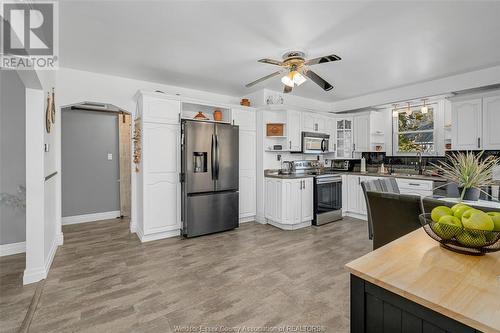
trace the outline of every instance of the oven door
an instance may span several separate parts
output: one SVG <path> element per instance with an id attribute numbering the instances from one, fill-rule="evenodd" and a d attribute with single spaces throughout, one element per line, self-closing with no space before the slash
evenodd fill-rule
<path id="1" fill-rule="evenodd" d="M 342 182 L 341 177 L 335 176 L 337 177 L 332 177 L 316 178 L 314 198 L 315 210 L 315 224 L 319 225 L 341 219 L 342 215 Z"/>

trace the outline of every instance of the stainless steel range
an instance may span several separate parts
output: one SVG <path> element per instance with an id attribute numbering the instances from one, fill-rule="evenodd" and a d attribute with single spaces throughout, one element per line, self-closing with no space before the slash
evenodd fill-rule
<path id="1" fill-rule="evenodd" d="M 314 176 L 314 214 L 313 225 L 321 225 L 342 219 L 342 180 L 341 175 L 333 171 L 325 171 L 320 162 L 316 161 L 294 161 L 292 169 L 296 173 L 302 173 Z"/>

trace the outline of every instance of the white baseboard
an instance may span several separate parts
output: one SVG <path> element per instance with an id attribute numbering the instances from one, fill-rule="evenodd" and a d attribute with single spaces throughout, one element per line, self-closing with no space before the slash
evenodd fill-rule
<path id="1" fill-rule="evenodd" d="M 47 273 L 44 267 L 39 268 L 30 270 L 25 270 L 23 276 L 23 285 L 25 285 L 37 282 L 46 278 L 47 274 Z"/>
<path id="2" fill-rule="evenodd" d="M 240 224 L 243 223 L 254 222 L 256 220 L 255 216 L 249 216 L 247 217 L 243 217 L 239 218 L 239 222 Z"/>
<path id="3" fill-rule="evenodd" d="M 261 224 L 267 224 L 266 220 L 264 216 L 259 216 L 258 214 L 255 218 L 255 221 Z"/>
<path id="4" fill-rule="evenodd" d="M 49 271 L 57 250 L 58 246 L 59 238 L 57 234 L 53 242 L 45 262 L 45 266 L 43 267 L 29 270 L 25 270 L 23 276 L 23 285 L 25 285 L 37 282 L 46 278 Z"/>
<path id="5" fill-rule="evenodd" d="M 180 229 L 171 230 L 158 232 L 146 235 L 144 235 L 143 231 L 139 228 L 137 228 L 136 233 L 141 242 L 145 242 L 154 241 L 156 240 L 180 236 Z"/>
<path id="6" fill-rule="evenodd" d="M 133 222 L 131 222 L 130 225 L 130 232 L 133 233 L 137 233 L 137 224 Z"/>
<path id="7" fill-rule="evenodd" d="M 108 211 L 110 212 L 106 212 L 87 214 L 74 216 L 62 217 L 62 225 L 67 225 L 74 224 L 91 222 L 110 219 L 120 217 L 120 211 Z"/>
<path id="8" fill-rule="evenodd" d="M 56 241 L 58 246 L 60 246 L 64 244 L 64 238 L 63 233 L 60 233 L 56 235 Z"/>
<path id="9" fill-rule="evenodd" d="M 0 256 L 6 256 L 15 254 L 24 253 L 26 248 L 26 243 L 24 242 L 20 242 L 16 243 L 13 243 L 0 245 Z"/>
<path id="10" fill-rule="evenodd" d="M 300 229 L 306 227 L 308 227 L 312 225 L 312 222 L 310 221 L 304 222 L 297 224 L 284 224 L 274 221 L 267 219 L 267 223 L 273 226 L 283 230 L 295 230 Z"/>
<path id="11" fill-rule="evenodd" d="M 366 221 L 367 221 L 367 215 L 356 213 L 350 212 L 346 212 L 346 213 L 342 215 L 345 216 L 360 219 Z"/>

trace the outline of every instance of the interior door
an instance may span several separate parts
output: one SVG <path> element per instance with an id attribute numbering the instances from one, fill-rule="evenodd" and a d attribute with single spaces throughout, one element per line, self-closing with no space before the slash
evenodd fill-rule
<path id="1" fill-rule="evenodd" d="M 186 191 L 188 194 L 205 192 L 210 192 L 214 190 L 214 176 L 213 172 L 214 166 L 213 153 L 215 146 L 214 124 L 205 122 L 186 121 L 184 124 L 184 143 L 185 145 L 183 157 L 183 168 L 185 175 L 185 181 Z"/>
<path id="2" fill-rule="evenodd" d="M 215 189 L 218 191 L 231 190 L 238 190 L 239 186 L 239 127 L 227 124 L 215 124 L 215 131 L 216 146 L 215 153 L 215 170 L 214 174 L 216 179 L 215 184 Z"/>

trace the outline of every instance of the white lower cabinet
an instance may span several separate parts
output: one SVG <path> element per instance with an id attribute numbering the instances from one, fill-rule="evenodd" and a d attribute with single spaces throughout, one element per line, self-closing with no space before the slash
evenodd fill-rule
<path id="1" fill-rule="evenodd" d="M 347 198 L 347 202 L 343 201 L 343 206 L 347 206 L 346 212 L 360 215 L 360 217 L 366 216 L 367 212 L 367 207 L 366 202 L 363 191 L 361 186 L 361 182 L 368 180 L 377 179 L 377 177 L 366 176 L 350 175 L 346 175 L 347 182 L 346 186 Z"/>
<path id="2" fill-rule="evenodd" d="M 433 181 L 419 180 L 410 179 L 396 178 L 396 181 L 401 194 L 405 194 L 418 195 L 424 197 L 433 195 Z"/>
<path id="3" fill-rule="evenodd" d="M 343 211 L 344 215 L 367 219 L 367 203 L 361 186 L 361 182 L 370 180 L 379 179 L 379 177 L 373 176 L 349 175 L 343 175 Z M 429 180 L 410 179 L 402 178 L 395 178 L 401 194 L 406 194 L 419 195 L 423 197 L 428 196 L 432 196 L 433 192 L 433 181 Z"/>
<path id="4" fill-rule="evenodd" d="M 272 178 L 265 178 L 265 217 L 268 223 L 285 230 L 293 230 L 311 225 L 313 217 L 313 178 L 288 179 Z"/>

